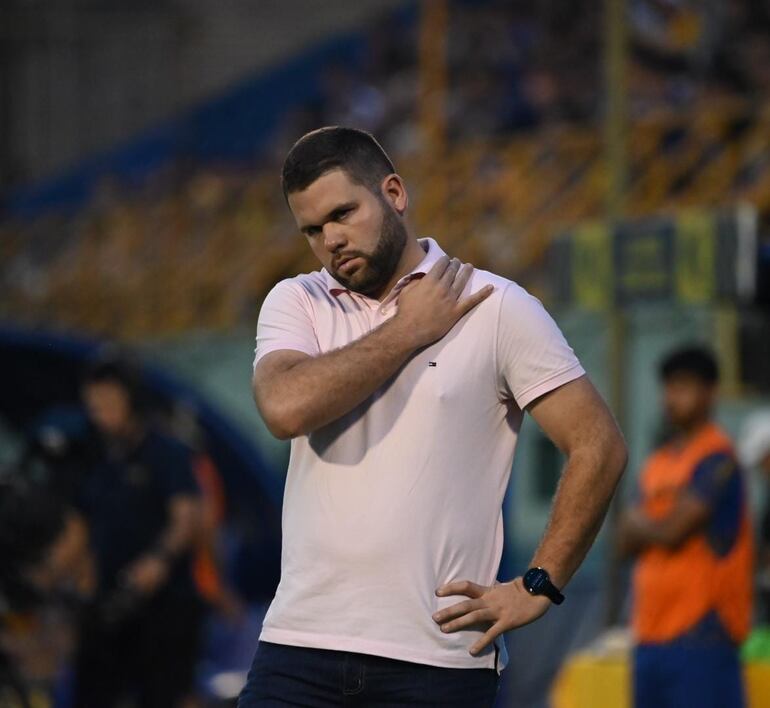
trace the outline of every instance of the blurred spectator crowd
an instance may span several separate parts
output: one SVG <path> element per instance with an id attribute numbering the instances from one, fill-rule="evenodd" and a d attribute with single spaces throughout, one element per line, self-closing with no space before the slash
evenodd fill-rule
<path id="1" fill-rule="evenodd" d="M 559 230 L 602 216 L 607 177 L 600 127 L 605 99 L 603 41 L 605 20 L 602 3 L 455 1 L 450 6 L 446 44 L 449 60 L 445 102 L 447 145 L 440 155 L 426 152 L 421 117 L 420 23 L 412 12 L 387 15 L 369 27 L 358 64 L 325 66 L 318 94 L 286 115 L 263 149 L 237 163 L 199 165 L 182 159 L 155 172 L 139 186 L 103 179 L 87 205 L 72 213 L 47 213 L 31 220 L 7 219 L 0 224 L 0 285 L 5 291 L 2 316 L 128 338 L 253 324 L 257 304 L 273 281 L 299 270 L 316 268 L 285 209 L 278 184 L 279 167 L 289 146 L 304 132 L 324 124 L 347 124 L 371 130 L 393 155 L 412 192 L 417 230 L 431 230 L 461 257 L 519 279 L 537 292 L 537 273 L 550 238 Z M 767 220 L 770 204 L 770 5 L 759 0 L 632 0 L 628 3 L 629 55 L 627 90 L 630 127 L 627 211 L 632 215 L 682 208 L 725 206 L 741 201 L 755 204 Z"/>
<path id="2" fill-rule="evenodd" d="M 155 406 L 135 363 L 112 353 L 96 359 L 83 373 L 79 386 L 83 405 L 58 405 L 42 412 L 29 431 L 22 455 L 0 471 L 0 705 L 9 708 L 45 707 L 100 708 L 123 706 L 170 708 L 226 705 L 244 679 L 240 676 L 234 687 L 207 685 L 201 666 L 216 633 L 230 635 L 208 678 L 226 678 L 227 658 L 239 653 L 239 637 L 249 645 L 241 661 L 247 661 L 256 641 L 256 631 L 244 601 L 235 590 L 225 563 L 227 501 L 222 478 L 193 419 Z"/>
<path id="3" fill-rule="evenodd" d="M 449 62 L 448 131 L 452 142 L 501 137 L 558 123 L 594 126 L 601 120 L 605 88 L 602 78 L 603 64 L 604 6 L 600 3 L 568 3 L 552 0 L 536 3 L 498 0 L 479 2 L 457 0 L 451 7 L 447 40 Z M 631 119 L 639 119 L 664 109 L 686 108 L 703 97 L 711 100 L 766 99 L 770 94 L 770 4 L 745 0 L 630 0 L 628 4 L 629 63 L 628 92 Z M 302 108 L 276 144 L 278 162 L 298 135 L 319 125 L 350 124 L 369 130 L 398 155 L 420 149 L 416 112 L 419 105 L 418 26 L 395 18 L 377 23 L 369 33 L 368 49 L 358 67 L 330 66 L 320 100 Z"/>

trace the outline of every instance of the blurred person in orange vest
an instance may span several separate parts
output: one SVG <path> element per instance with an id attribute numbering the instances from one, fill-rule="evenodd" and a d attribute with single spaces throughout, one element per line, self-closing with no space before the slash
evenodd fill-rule
<path id="1" fill-rule="evenodd" d="M 222 476 L 208 448 L 205 432 L 198 419 L 195 409 L 183 403 L 177 403 L 172 412 L 170 427 L 176 437 L 185 442 L 192 452 L 192 472 L 200 493 L 200 522 L 191 570 L 194 582 L 200 596 L 215 610 L 231 621 L 238 622 L 243 618 L 245 610 L 243 602 L 227 580 L 220 545 L 220 539 L 227 515 L 227 493 Z"/>
<path id="2" fill-rule="evenodd" d="M 743 427 L 739 447 L 740 459 L 746 467 L 756 469 L 762 473 L 766 484 L 765 504 L 759 528 L 759 544 L 757 578 L 760 608 L 758 614 L 760 622 L 770 625 L 770 411 L 764 410 L 750 416 Z"/>
<path id="3" fill-rule="evenodd" d="M 223 562 L 219 541 L 221 530 L 225 523 L 227 510 L 227 497 L 222 477 L 212 458 L 207 452 L 199 450 L 193 459 L 193 473 L 201 492 L 201 521 L 199 539 L 192 566 L 193 577 L 199 593 L 214 609 L 232 622 L 238 622 L 243 619 L 246 608 L 242 600 L 228 582 L 223 569 Z"/>
<path id="4" fill-rule="evenodd" d="M 640 503 L 623 514 L 619 528 L 619 550 L 625 556 L 637 556 L 633 579 L 632 625 L 636 643 L 633 666 L 633 690 L 635 708 L 741 708 L 745 706 L 738 647 L 749 631 L 751 617 L 753 544 L 742 471 L 737 463 L 731 440 L 711 418 L 717 397 L 718 367 L 714 356 L 705 348 L 689 347 L 675 351 L 665 358 L 660 369 L 665 413 L 674 435 L 647 459 L 640 476 Z"/>

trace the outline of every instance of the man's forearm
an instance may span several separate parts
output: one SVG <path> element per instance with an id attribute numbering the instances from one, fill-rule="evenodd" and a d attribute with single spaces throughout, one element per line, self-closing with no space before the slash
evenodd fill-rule
<path id="1" fill-rule="evenodd" d="M 670 549 L 676 548 L 701 529 L 711 516 L 711 506 L 696 496 L 685 492 L 678 497 L 675 505 L 666 516 L 659 518 L 651 518 L 638 507 L 627 512 L 623 522 L 624 540 L 629 549 L 639 552 L 650 546 L 655 546 Z"/>
<path id="2" fill-rule="evenodd" d="M 169 503 L 169 523 L 160 535 L 155 551 L 169 559 L 173 559 L 189 551 L 194 545 L 197 540 L 201 525 L 201 508 L 200 501 L 190 493 L 173 497 Z"/>
<path id="3" fill-rule="evenodd" d="M 666 547 L 675 545 L 676 540 L 666 524 L 650 519 L 635 519 L 631 541 L 640 552 L 649 546 L 662 546 Z"/>
<path id="4" fill-rule="evenodd" d="M 312 358 L 302 355 L 293 358 L 285 352 L 267 356 L 257 364 L 253 381 L 256 402 L 268 427 L 277 437 L 288 438 L 309 433 L 345 415 L 362 403 L 391 378 L 417 349 L 444 336 L 461 318 L 490 295 L 495 288 L 489 284 L 463 299 L 462 294 L 472 274 L 473 267 L 442 255 L 422 279 L 413 279 L 399 291 L 397 314 L 370 333 L 339 349 Z"/>
<path id="5" fill-rule="evenodd" d="M 274 417 L 282 421 L 283 437 L 294 437 L 308 433 L 341 417 L 363 402 L 395 374 L 419 345 L 396 316 L 357 340 L 343 347 L 315 357 L 304 359 L 276 374 L 262 384 L 265 389 L 263 401 L 257 400 L 267 421 L 273 411 L 265 410 L 268 401 L 281 410 Z"/>
<path id="6" fill-rule="evenodd" d="M 603 522 L 613 494 L 625 466 L 626 458 L 625 447 L 620 439 L 607 444 L 581 448 L 570 455 L 555 497 L 551 515 L 546 531 L 532 561 L 533 565 L 547 569 L 557 587 L 564 587 L 582 562 L 591 546 Z"/>

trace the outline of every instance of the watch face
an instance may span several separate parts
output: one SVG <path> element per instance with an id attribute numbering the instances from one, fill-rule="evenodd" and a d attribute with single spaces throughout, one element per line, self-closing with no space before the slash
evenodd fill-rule
<path id="1" fill-rule="evenodd" d="M 530 593 L 535 595 L 542 594 L 543 590 L 546 586 L 549 580 L 547 572 L 545 570 L 537 568 L 528 570 L 523 579 L 524 586 Z"/>

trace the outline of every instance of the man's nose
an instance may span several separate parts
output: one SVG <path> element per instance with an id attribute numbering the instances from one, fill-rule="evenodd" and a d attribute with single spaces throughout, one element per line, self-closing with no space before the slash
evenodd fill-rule
<path id="1" fill-rule="evenodd" d="M 324 244 L 328 251 L 333 252 L 344 246 L 347 240 L 345 236 L 344 228 L 341 225 L 334 222 L 329 222 L 323 226 Z"/>

